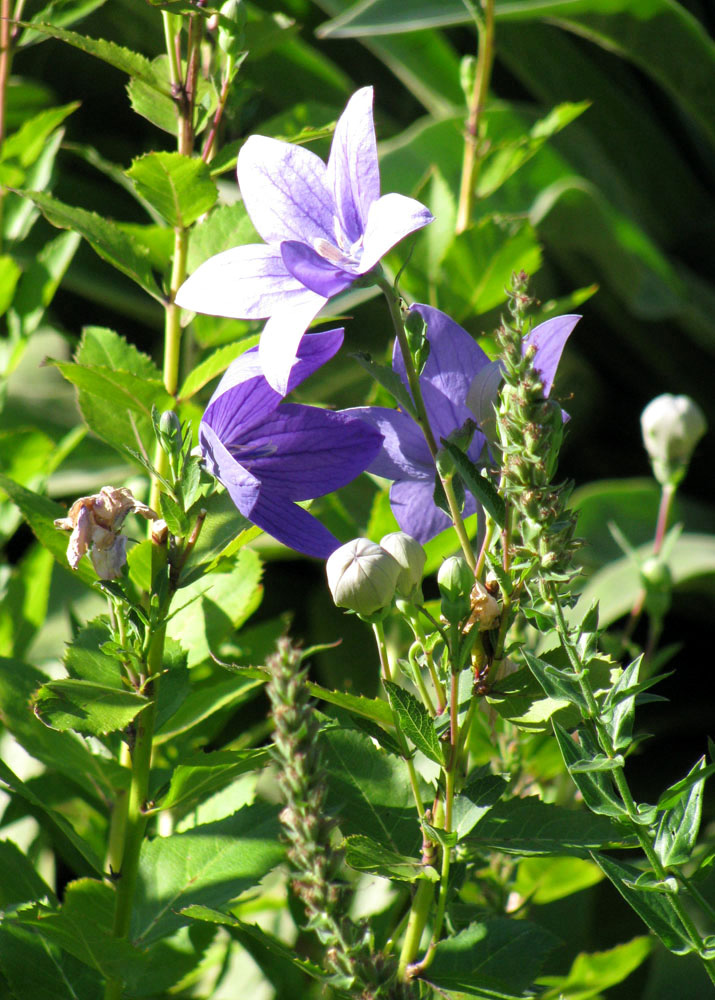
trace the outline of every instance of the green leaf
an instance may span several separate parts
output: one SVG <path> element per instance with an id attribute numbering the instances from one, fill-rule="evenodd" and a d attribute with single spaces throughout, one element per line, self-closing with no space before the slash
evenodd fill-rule
<path id="1" fill-rule="evenodd" d="M 150 703 L 149 699 L 135 692 L 84 680 L 62 679 L 47 683 L 39 689 L 33 699 L 35 713 L 45 725 L 60 731 L 71 730 L 86 735 L 98 736 L 124 729 Z"/>
<path id="2" fill-rule="evenodd" d="M 178 641 L 188 652 L 188 666 L 191 667 L 208 659 L 212 652 L 217 652 L 220 643 L 230 635 L 250 616 L 260 603 L 263 590 L 261 584 L 262 568 L 259 556 L 255 551 L 243 547 L 228 571 L 216 571 L 208 577 L 203 577 L 181 590 L 168 625 L 168 635 Z"/>
<path id="3" fill-rule="evenodd" d="M 0 970 L 10 989 L 13 1000 L 102 1000 L 104 985 L 99 975 L 71 955 L 64 952 L 41 935 L 6 920 L 0 930 Z"/>
<path id="4" fill-rule="evenodd" d="M 459 991 L 467 996 L 484 997 L 508 997 L 519 996 L 531 985 L 546 957 L 560 942 L 550 931 L 524 920 L 497 918 L 480 923 L 473 923 L 457 934 L 440 942 L 437 946 L 429 970 L 429 981 L 442 989 Z"/>
<path id="5" fill-rule="evenodd" d="M 62 567 L 68 568 L 66 554 L 69 535 L 66 532 L 56 529 L 53 520 L 65 517 L 67 511 L 59 505 L 45 497 L 24 488 L 0 473 L 0 488 L 19 509 L 40 543 L 49 550 Z M 98 578 L 89 560 L 82 559 L 75 572 L 83 582 L 90 584 Z"/>
<path id="6" fill-rule="evenodd" d="M 0 256 L 0 316 L 6 312 L 12 303 L 16 287 L 20 279 L 22 273 L 20 268 L 13 258 L 4 254 Z"/>
<path id="7" fill-rule="evenodd" d="M 684 778 L 670 786 L 660 797 L 657 804 L 657 810 L 669 809 L 677 804 L 692 786 L 701 782 L 708 778 L 711 774 L 715 773 L 715 762 L 700 768 L 697 766 Z"/>
<path id="8" fill-rule="evenodd" d="M 164 299 L 153 275 L 146 250 L 136 241 L 132 239 L 115 223 L 94 213 L 78 207 L 68 205 L 43 192 L 26 190 L 18 193 L 40 209 L 47 221 L 58 228 L 72 230 L 80 234 L 92 247 L 98 255 L 135 282 L 151 296 L 163 303 Z"/>
<path id="9" fill-rule="evenodd" d="M 453 810 L 453 826 L 460 840 L 468 835 L 473 829 L 496 804 L 504 793 L 508 786 L 507 780 L 498 775 L 492 774 L 487 765 L 471 774 L 465 786 L 454 799 Z"/>
<path id="10" fill-rule="evenodd" d="M 46 620 L 54 561 L 51 553 L 38 544 L 33 544 L 14 568 L 0 607 L 0 655 L 21 658 Z"/>
<path id="11" fill-rule="evenodd" d="M 62 106 L 48 109 L 25 121 L 20 129 L 5 139 L 0 156 L 0 160 L 16 159 L 24 168 L 28 168 L 37 160 L 44 148 L 49 135 L 71 114 L 81 105 L 78 101 Z"/>
<path id="12" fill-rule="evenodd" d="M 330 812 L 336 815 L 340 829 L 345 836 L 365 835 L 401 855 L 413 856 L 418 851 L 421 838 L 405 762 L 377 748 L 369 737 L 356 731 L 330 728 L 323 731 L 320 738 L 323 749 L 323 761 L 327 774 L 328 792 L 327 805 Z"/>
<path id="13" fill-rule="evenodd" d="M 480 474 L 476 466 L 471 461 L 457 446 L 450 442 L 445 442 L 443 446 L 452 458 L 459 473 L 469 490 L 498 526 L 503 528 L 505 517 L 505 507 L 503 499 L 490 479 Z"/>
<path id="14" fill-rule="evenodd" d="M 171 809 L 184 814 L 214 793 L 227 786 L 244 773 L 262 768 L 269 760 L 268 750 L 264 749 L 237 750 L 217 751 L 209 753 L 199 752 L 175 766 L 172 772 L 171 783 L 165 795 L 161 797 L 152 811 Z"/>
<path id="15" fill-rule="evenodd" d="M 201 505 L 208 513 L 195 547 L 182 573 L 180 583 L 182 588 L 194 583 L 219 564 L 223 559 L 233 555 L 248 542 L 260 534 L 260 530 L 253 525 L 239 513 L 229 494 L 223 490 L 217 490 L 210 496 L 204 499 Z"/>
<path id="16" fill-rule="evenodd" d="M 610 857 L 593 852 L 592 857 L 627 902 L 670 951 L 682 955 L 692 951 L 694 946 L 687 939 L 679 919 L 663 894 L 633 889 L 632 885 L 643 873 L 641 869 L 626 865 Z"/>
<path id="17" fill-rule="evenodd" d="M 632 732 L 635 708 L 636 694 L 657 680 L 652 678 L 642 684 L 638 684 L 638 678 L 642 657 L 638 657 L 623 671 L 604 701 L 603 706 L 602 718 L 611 739 L 615 751 L 626 750 L 630 745 L 633 738 Z"/>
<path id="18" fill-rule="evenodd" d="M 106 978 L 124 978 L 124 970 L 132 960 L 134 949 L 129 941 L 115 938 L 112 933 L 115 893 L 113 888 L 98 881 L 85 878 L 69 883 L 65 888 L 62 905 L 58 911 L 43 906 L 22 913 L 21 918 L 24 925 L 38 929 L 46 939 L 73 955 Z"/>
<path id="19" fill-rule="evenodd" d="M 416 412 L 414 404 L 408 391 L 397 373 L 390 367 L 374 362 L 368 354 L 360 353 L 355 353 L 351 356 L 368 374 L 390 394 L 404 411 L 416 418 Z"/>
<path id="20" fill-rule="evenodd" d="M 547 696 L 556 699 L 562 699 L 579 707 L 583 714 L 587 714 L 588 706 L 585 699 L 579 688 L 577 679 L 575 675 L 569 677 L 568 674 L 553 667 L 550 663 L 535 656 L 525 649 L 523 654 L 529 668 L 537 679 Z"/>
<path id="21" fill-rule="evenodd" d="M 534 796 L 522 799 L 513 799 L 496 804 L 488 815 L 479 824 L 476 830 L 463 840 L 464 845 L 483 851 L 493 850 L 524 856 L 563 856 L 588 857 L 591 850 L 613 847 L 638 847 L 638 841 L 634 836 L 625 833 L 622 827 L 606 816 L 595 816 L 585 810 L 570 809 L 541 801 Z"/>
<path id="22" fill-rule="evenodd" d="M 592 953 L 581 953 L 575 957 L 567 976 L 541 976 L 538 983 L 551 987 L 541 994 L 541 1000 L 589 1000 L 601 996 L 603 991 L 622 982 L 645 961 L 653 950 L 653 941 L 644 935 L 605 951 Z"/>
<path id="23" fill-rule="evenodd" d="M 626 811 L 622 802 L 618 799 L 609 776 L 600 769 L 594 772 L 584 772 L 582 768 L 574 770 L 574 765 L 581 765 L 596 757 L 596 752 L 591 748 L 585 730 L 579 730 L 580 745 L 576 744 L 567 731 L 554 720 L 552 720 L 556 737 L 565 763 L 587 806 L 596 814 L 618 817 L 625 815 Z"/>
<path id="24" fill-rule="evenodd" d="M 365 835 L 353 835 L 344 840 L 345 862 L 355 870 L 376 875 L 383 878 L 413 883 L 419 879 L 426 879 L 433 882 L 439 881 L 439 872 L 431 866 L 422 864 L 418 859 L 401 855 L 385 847 Z"/>
<path id="25" fill-rule="evenodd" d="M 12 242 L 24 240 L 39 216 L 39 209 L 29 198 L 22 195 L 19 191 L 6 194 L 6 204 L 3 211 L 2 225 L 4 234 L 8 241 Z M 39 157 L 28 171 L 23 183 L 26 188 L 35 192 L 42 192 L 51 184 L 54 174 L 55 160 L 63 138 L 64 129 L 57 129 L 48 139 Z"/>
<path id="26" fill-rule="evenodd" d="M 252 335 L 240 339 L 235 343 L 229 344 L 218 348 L 192 369 L 184 381 L 177 395 L 180 401 L 191 398 L 204 386 L 218 375 L 223 373 L 236 358 L 249 348 L 258 343 L 258 335 Z"/>
<path id="27" fill-rule="evenodd" d="M 189 730 L 210 718 L 219 726 L 229 712 L 255 696 L 267 679 L 264 671 L 258 679 L 246 670 L 248 676 L 244 678 L 234 676 L 227 680 L 219 679 L 192 689 L 190 697 L 184 697 L 181 689 L 179 703 L 158 728 L 154 743 L 158 746 L 173 740 L 176 736 Z M 173 667 L 165 680 L 169 681 L 180 674 Z M 164 691 L 169 685 L 163 681 L 160 691 Z"/>
<path id="28" fill-rule="evenodd" d="M 555 858 L 532 857 L 524 859 L 519 865 L 516 879 L 512 887 L 523 899 L 538 905 L 544 905 L 567 896 L 596 884 L 603 879 L 603 873 L 593 861 L 575 857 Z"/>
<path id="29" fill-rule="evenodd" d="M 611 563 L 590 577 L 572 614 L 576 620 L 595 600 L 599 600 L 601 624 L 604 628 L 631 610 L 641 592 L 640 575 L 629 558 L 625 557 Z M 715 573 L 715 537 L 705 534 L 683 533 L 676 541 L 668 563 L 674 585 Z M 638 547 L 636 553 L 639 559 L 646 559 L 652 552 L 652 543 Z"/>
<path id="30" fill-rule="evenodd" d="M 346 710 L 352 714 L 369 720 L 384 728 L 392 729 L 394 724 L 390 708 L 382 698 L 370 698 L 341 691 L 332 691 L 311 681 L 307 681 L 307 687 L 313 697 Z"/>
<path id="31" fill-rule="evenodd" d="M 235 246 L 261 241 L 247 213 L 243 202 L 239 201 L 228 205 L 222 204 L 215 207 L 206 218 L 197 223 L 192 229 L 189 235 L 189 247 L 187 261 L 187 269 L 190 273 L 210 257 Z"/>
<path id="32" fill-rule="evenodd" d="M 385 681 L 384 684 L 390 704 L 397 717 L 399 725 L 403 733 L 415 746 L 419 750 L 432 760 L 441 765 L 445 762 L 443 749 L 431 718 L 423 705 L 409 691 L 390 681 Z"/>
<path id="33" fill-rule="evenodd" d="M 76 833 L 70 823 L 58 812 L 46 805 L 4 762 L 0 760 L 0 787 L 4 786 L 3 791 L 9 791 L 19 796 L 29 804 L 33 813 L 39 813 L 43 818 L 46 830 L 59 836 L 60 841 L 66 841 L 77 853 L 80 859 L 80 864 L 84 864 L 92 871 L 99 873 L 103 870 L 102 863 L 88 843 Z"/>
<path id="34" fill-rule="evenodd" d="M 131 938 L 144 946 L 170 933 L 188 920 L 179 911 L 194 904 L 216 907 L 227 903 L 255 884 L 283 859 L 285 849 L 279 841 L 280 826 L 277 816 L 277 808 L 266 803 L 259 803 L 243 808 L 224 820 L 195 827 L 191 830 L 166 838 L 158 837 L 144 844 L 140 860 L 139 880 L 132 921 Z"/>
<path id="35" fill-rule="evenodd" d="M 36 330 L 48 306 L 52 300 L 78 248 L 81 238 L 78 233 L 67 232 L 59 235 L 47 243 L 33 258 L 21 277 L 13 303 L 12 311 L 18 322 L 21 334 L 27 336 Z"/>
<path id="36" fill-rule="evenodd" d="M 169 95 L 152 64 L 145 56 L 109 41 L 93 38 L 49 24 L 20 22 L 23 26 L 41 34 L 61 40 L 111 65 L 132 77 L 138 78 L 155 88 L 164 91 Z"/>
<path id="37" fill-rule="evenodd" d="M 54 897 L 54 893 L 36 871 L 28 857 L 10 840 L 1 840 L 0 845 L 0 908 L 6 911 L 20 904 Z"/>
<path id="38" fill-rule="evenodd" d="M 102 651 L 102 646 L 110 640 L 111 634 L 108 624 L 104 619 L 99 618 L 89 622 L 79 630 L 65 650 L 64 663 L 70 677 L 113 687 L 118 690 L 124 690 L 121 664 L 117 658 Z"/>
<path id="39" fill-rule="evenodd" d="M 680 865 L 690 861 L 693 849 L 696 843 L 702 815 L 702 805 L 705 782 L 703 778 L 693 783 L 688 791 L 676 803 L 662 814 L 653 846 L 664 867 Z M 700 778 L 707 769 L 704 755 L 689 773 L 686 780 L 692 776 Z"/>
<path id="40" fill-rule="evenodd" d="M 107 1 L 105 0 L 51 0 L 36 11 L 30 20 L 30 24 L 53 25 L 60 27 L 65 27 L 83 19 Z M 22 33 L 16 43 L 18 48 L 26 47 L 44 40 L 46 36 L 33 32 L 32 27 L 27 27 Z"/>
<path id="41" fill-rule="evenodd" d="M 139 194 L 152 204 L 170 227 L 188 228 L 193 222 L 212 208 L 218 195 L 217 187 L 210 176 L 207 166 L 202 160 L 171 152 L 152 152 L 135 159 L 127 172 Z"/>

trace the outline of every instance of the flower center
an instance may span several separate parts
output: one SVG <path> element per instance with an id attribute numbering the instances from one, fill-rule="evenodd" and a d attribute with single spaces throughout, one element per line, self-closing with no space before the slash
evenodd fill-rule
<path id="1" fill-rule="evenodd" d="M 340 245 L 339 247 L 322 238 L 318 238 L 313 241 L 313 247 L 320 256 L 332 264 L 341 267 L 348 265 L 356 265 L 359 261 L 360 254 L 362 249 L 362 236 L 352 244 L 346 244 L 341 233 L 338 238 Z"/>

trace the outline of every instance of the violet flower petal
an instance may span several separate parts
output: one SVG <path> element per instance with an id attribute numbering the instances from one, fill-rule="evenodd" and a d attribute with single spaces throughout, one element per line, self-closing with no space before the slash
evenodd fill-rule
<path id="1" fill-rule="evenodd" d="M 250 512 L 250 520 L 276 539 L 289 547 L 306 555 L 326 560 L 341 543 L 329 530 L 306 510 L 280 497 L 276 497 L 269 492 L 261 490 Z"/>
<path id="2" fill-rule="evenodd" d="M 181 286 L 175 300 L 180 307 L 204 313 L 239 319 L 266 318 L 281 306 L 299 306 L 312 299 L 313 293 L 287 271 L 278 248 L 259 244 L 248 244 L 224 251 L 203 262 Z"/>
<path id="3" fill-rule="evenodd" d="M 370 206 L 367 223 L 364 233 L 359 272 L 364 274 L 371 270 L 386 253 L 406 236 L 433 221 L 432 213 L 423 205 L 415 200 L 396 193 L 391 193 L 382 196 Z"/>
<path id="4" fill-rule="evenodd" d="M 292 500 L 305 500 L 325 495 L 345 485 L 367 468 L 380 449 L 382 439 L 380 434 L 364 422 L 348 415 L 304 405 L 286 403 L 278 407 L 273 414 L 245 436 L 245 446 L 240 439 L 231 450 L 237 461 L 260 480 L 263 488 Z"/>
<path id="5" fill-rule="evenodd" d="M 568 338 L 582 316 L 575 314 L 569 314 L 549 319 L 535 327 L 523 341 L 524 350 L 530 346 L 536 346 L 536 354 L 534 358 L 534 366 L 539 373 L 544 387 L 544 397 L 549 396 L 563 349 Z"/>
<path id="6" fill-rule="evenodd" d="M 447 515 L 436 506 L 433 499 L 434 489 L 434 478 L 427 480 L 409 480 L 395 481 L 390 490 L 390 506 L 400 528 L 423 545 L 449 526 L 451 522 Z"/>
<path id="7" fill-rule="evenodd" d="M 373 87 L 365 87 L 355 93 L 348 103 L 336 126 L 327 167 L 328 183 L 332 189 L 339 223 L 350 243 L 355 243 L 365 231 L 370 207 L 380 196 L 380 182 L 376 140 L 372 114 L 373 100 Z"/>
<path id="8" fill-rule="evenodd" d="M 319 254 L 311 247 L 297 241 L 286 241 L 281 244 L 281 255 L 287 271 L 307 288 L 327 299 L 344 290 L 356 279 L 357 275 L 349 272 Z"/>
<path id="9" fill-rule="evenodd" d="M 227 445 L 239 439 L 248 430 L 261 424 L 279 405 L 283 397 L 270 386 L 264 376 L 259 361 L 258 346 L 246 351 L 229 366 L 212 396 L 202 419 L 209 423 L 222 441 Z M 298 349 L 298 358 L 290 372 L 288 390 L 292 391 L 307 378 L 336 354 L 343 342 L 344 330 L 339 328 L 323 332 L 304 335 Z"/>
<path id="10" fill-rule="evenodd" d="M 382 447 L 367 470 L 371 473 L 388 479 L 423 478 L 433 483 L 436 470 L 423 434 L 417 423 L 409 416 L 401 411 L 382 407 L 370 406 L 353 408 L 342 411 L 369 424 L 383 435 Z"/>
<path id="11" fill-rule="evenodd" d="M 245 142 L 238 155 L 237 176 L 242 196 L 248 213 L 258 233 L 269 244 L 295 239 L 311 244 L 317 238 L 335 243 L 334 207 L 332 193 L 327 181 L 327 167 L 319 157 L 304 147 L 287 143 L 260 135 L 253 135 Z"/>

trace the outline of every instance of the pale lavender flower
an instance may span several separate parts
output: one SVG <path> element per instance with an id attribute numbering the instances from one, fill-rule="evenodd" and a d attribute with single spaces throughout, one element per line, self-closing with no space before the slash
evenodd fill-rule
<path id="1" fill-rule="evenodd" d="M 469 419 L 474 420 L 475 386 L 479 387 L 478 400 L 482 414 L 493 404 L 501 377 L 499 362 L 492 362 L 469 334 L 444 313 L 429 306 L 416 304 L 410 310 L 420 314 L 426 323 L 426 336 L 430 346 L 429 357 L 420 378 L 420 385 L 430 425 L 437 443 L 462 428 Z M 394 481 L 390 491 L 390 503 L 399 527 L 423 544 L 450 525 L 450 519 L 434 502 L 436 467 L 419 425 L 410 415 L 399 409 L 364 407 L 345 411 L 366 420 L 383 434 L 382 449 L 366 471 Z M 536 347 L 535 366 L 540 373 L 546 396 L 550 391 L 565 341 L 580 317 L 565 316 L 551 319 L 537 326 L 524 340 L 524 350 L 531 344 Z M 468 456 L 477 464 L 486 443 L 485 435 L 477 428 L 467 451 Z M 393 354 L 393 367 L 409 392 L 403 359 L 396 343 Z M 467 492 L 462 513 L 465 518 L 477 510 L 476 500 Z"/>
<path id="2" fill-rule="evenodd" d="M 249 244 L 220 253 L 203 263 L 181 287 L 175 301 L 182 307 L 199 312 L 241 319 L 269 318 L 260 340 L 260 363 L 269 384 L 284 395 L 300 338 L 327 300 L 370 272 L 398 241 L 433 220 L 427 208 L 413 199 L 395 193 L 380 196 L 379 167 L 372 114 L 373 90 L 367 87 L 355 92 L 337 123 L 327 164 L 306 148 L 258 135 L 250 137 L 240 150 L 236 173 L 247 212 L 265 244 Z"/>
<path id="3" fill-rule="evenodd" d="M 282 402 L 283 396 L 269 385 L 261 369 L 257 347 L 241 355 L 227 370 L 208 405 L 199 428 L 199 442 L 208 470 L 222 482 L 241 514 L 284 544 L 308 555 L 325 558 L 341 543 L 314 517 L 295 502 L 316 498 L 340 488 L 360 474 L 374 459 L 381 445 L 381 435 L 365 422 L 350 415 L 309 406 Z M 287 382 L 289 392 L 332 357 L 342 345 L 343 329 L 303 335 Z"/>

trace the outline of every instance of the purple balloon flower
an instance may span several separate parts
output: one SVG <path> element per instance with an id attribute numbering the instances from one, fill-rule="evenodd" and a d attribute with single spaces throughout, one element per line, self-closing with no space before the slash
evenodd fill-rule
<path id="1" fill-rule="evenodd" d="M 373 91 L 370 86 L 355 92 L 337 123 L 327 164 L 306 148 L 255 134 L 240 149 L 236 173 L 247 212 L 265 244 L 243 245 L 218 254 L 202 264 L 180 289 L 175 301 L 181 306 L 199 312 L 241 319 L 269 318 L 260 340 L 260 362 L 270 385 L 285 395 L 300 338 L 327 300 L 375 268 L 382 256 L 404 237 L 432 221 L 432 214 L 421 203 L 398 194 L 380 195 L 379 167 L 372 113 Z"/>
<path id="2" fill-rule="evenodd" d="M 411 310 L 419 313 L 425 321 L 430 354 L 419 380 L 429 421 L 437 443 L 462 427 L 468 419 L 490 413 L 501 378 L 500 363 L 491 361 L 470 335 L 443 312 L 425 305 L 412 305 Z M 382 433 L 384 441 L 381 450 L 367 471 L 394 481 L 390 491 L 390 504 L 400 528 L 423 544 L 452 524 L 446 514 L 435 505 L 433 497 L 436 473 L 435 463 L 419 426 L 413 418 L 403 411 L 379 407 L 364 407 L 345 411 L 361 417 Z M 573 315 L 551 319 L 537 326 L 524 340 L 524 349 L 532 343 L 536 348 L 535 365 L 540 374 L 548 396 L 565 341 L 580 317 Z M 486 441 L 484 434 L 476 430 L 467 452 L 472 461 L 478 462 Z M 401 351 L 396 343 L 393 353 L 393 367 L 409 391 Z M 477 510 L 476 500 L 467 493 L 462 516 L 467 517 Z M 473 408 L 477 401 L 480 405 L 480 413 Z"/>
<path id="3" fill-rule="evenodd" d="M 295 502 L 318 497 L 342 487 L 366 469 L 379 451 L 382 436 L 372 427 L 351 415 L 304 405 L 282 403 L 282 396 L 269 385 L 260 367 L 257 348 L 251 348 L 230 365 L 209 403 L 199 427 L 199 443 L 208 469 L 223 483 L 241 514 L 286 545 L 308 555 L 326 559 L 341 543 L 315 518 Z M 289 392 L 338 352 L 343 340 L 343 329 L 303 335 L 288 381 Z"/>

